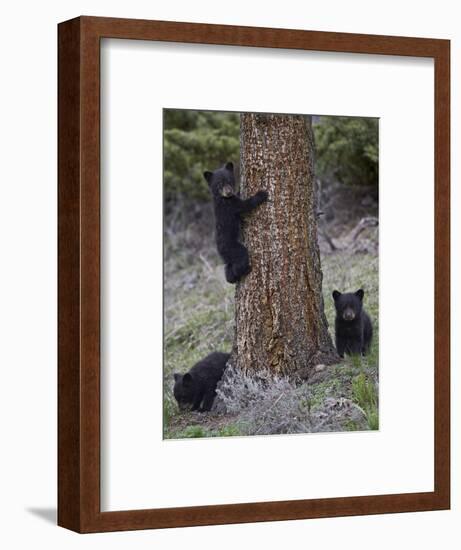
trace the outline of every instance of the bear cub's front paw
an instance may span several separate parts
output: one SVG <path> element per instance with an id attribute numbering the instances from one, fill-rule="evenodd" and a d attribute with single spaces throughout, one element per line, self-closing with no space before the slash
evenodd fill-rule
<path id="1" fill-rule="evenodd" d="M 267 191 L 261 190 L 256 193 L 256 196 L 259 202 L 262 203 L 268 200 L 268 195 Z"/>

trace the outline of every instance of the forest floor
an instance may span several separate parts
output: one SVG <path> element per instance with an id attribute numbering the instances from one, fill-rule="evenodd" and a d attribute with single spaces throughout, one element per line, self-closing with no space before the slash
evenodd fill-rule
<path id="1" fill-rule="evenodd" d="M 334 342 L 334 304 L 331 294 L 334 289 L 345 292 L 363 288 L 365 292 L 364 306 L 373 321 L 374 335 L 370 353 L 365 357 L 347 357 L 338 364 L 328 367 L 320 365 L 308 381 L 300 385 L 286 379 L 250 381 L 242 378 L 235 382 L 233 400 L 226 403 L 226 411 L 222 411 L 222 400 L 217 398 L 217 409 L 207 413 L 180 412 L 172 393 L 174 372 L 186 372 L 198 361 L 213 351 L 231 351 L 234 330 L 234 287 L 225 281 L 222 262 L 216 253 L 212 213 L 205 205 L 195 210 L 177 208 L 166 217 L 164 251 L 164 438 L 209 437 L 339 431 L 375 430 L 379 428 L 378 402 L 379 388 L 378 364 L 379 352 L 379 290 L 378 227 L 366 225 L 356 237 L 354 230 L 362 219 L 377 216 L 377 204 L 362 204 L 351 190 L 347 190 L 349 201 L 358 208 L 348 207 L 347 215 L 337 215 L 336 220 L 322 221 L 320 233 L 327 233 L 333 247 L 320 235 L 325 312 Z"/>

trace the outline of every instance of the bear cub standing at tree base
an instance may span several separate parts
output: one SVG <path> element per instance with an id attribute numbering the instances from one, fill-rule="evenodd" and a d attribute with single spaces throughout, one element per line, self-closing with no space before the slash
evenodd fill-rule
<path id="1" fill-rule="evenodd" d="M 217 385 L 222 376 L 229 358 L 231 354 L 219 352 L 213 352 L 206 357 L 195 364 L 189 371 L 183 375 L 178 373 L 173 374 L 175 382 L 173 392 L 179 406 L 180 410 L 189 410 L 202 412 L 211 410 L 215 398 Z"/>
<path id="2" fill-rule="evenodd" d="M 216 229 L 216 241 L 218 251 L 225 263 L 225 270 L 226 280 L 230 283 L 236 283 L 239 279 L 251 271 L 247 249 L 239 241 L 241 214 L 248 213 L 267 200 L 268 196 L 266 191 L 260 191 L 250 198 L 243 200 L 235 193 L 235 181 L 233 164 L 229 161 L 225 166 L 212 172 L 208 171 L 204 172 L 204 176 L 209 185 L 213 198 Z"/>
<path id="3" fill-rule="evenodd" d="M 354 293 L 341 293 L 336 290 L 332 293 L 335 304 L 336 312 L 335 327 L 337 351 L 340 357 L 344 357 L 345 352 L 350 355 L 355 354 L 360 354 L 364 355 L 369 352 L 372 338 L 372 325 L 370 317 L 363 308 L 363 303 L 364 291 L 360 289 Z"/>

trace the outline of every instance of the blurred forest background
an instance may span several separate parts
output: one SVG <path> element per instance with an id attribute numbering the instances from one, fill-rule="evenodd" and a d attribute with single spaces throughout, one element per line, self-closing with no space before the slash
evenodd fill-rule
<path id="1" fill-rule="evenodd" d="M 172 373 L 188 371 L 194 363 L 212 351 L 230 351 L 233 337 L 234 305 L 234 286 L 225 282 L 221 260 L 216 252 L 212 203 L 203 171 L 215 169 L 230 160 L 235 163 L 238 182 L 240 150 L 240 113 L 182 110 L 164 110 L 164 349 L 164 437 L 169 438 L 328 431 L 378 429 L 378 353 L 379 347 L 378 288 L 379 206 L 378 173 L 379 141 L 378 118 L 312 116 L 315 141 L 315 170 L 319 212 L 319 242 L 322 259 L 324 301 L 331 334 L 334 340 L 334 307 L 331 293 L 335 288 L 344 293 L 365 288 L 364 304 L 372 319 L 375 333 L 371 354 L 366 358 L 347 359 L 339 365 L 319 370 L 304 388 L 282 388 L 286 399 L 278 400 L 278 393 L 256 392 L 244 407 L 234 406 L 232 414 L 179 413 L 172 392 Z M 270 405 L 270 398 L 277 402 L 277 408 Z M 271 411 L 267 419 L 260 411 Z"/>

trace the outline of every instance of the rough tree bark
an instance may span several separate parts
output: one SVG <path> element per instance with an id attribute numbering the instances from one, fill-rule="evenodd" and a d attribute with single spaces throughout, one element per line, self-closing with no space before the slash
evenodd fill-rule
<path id="1" fill-rule="evenodd" d="M 303 116 L 249 114 L 241 114 L 241 194 L 243 199 L 261 189 L 268 190 L 269 200 L 246 217 L 242 225 L 242 238 L 249 251 L 252 270 L 236 287 L 235 306 L 235 336 L 231 362 L 246 373 L 267 367 L 278 374 L 303 373 L 303 379 L 313 366 L 320 364 L 331 364 L 339 362 L 328 331 L 322 295 L 322 275 L 317 237 L 317 218 L 313 166 L 313 137 L 310 118 Z"/>

